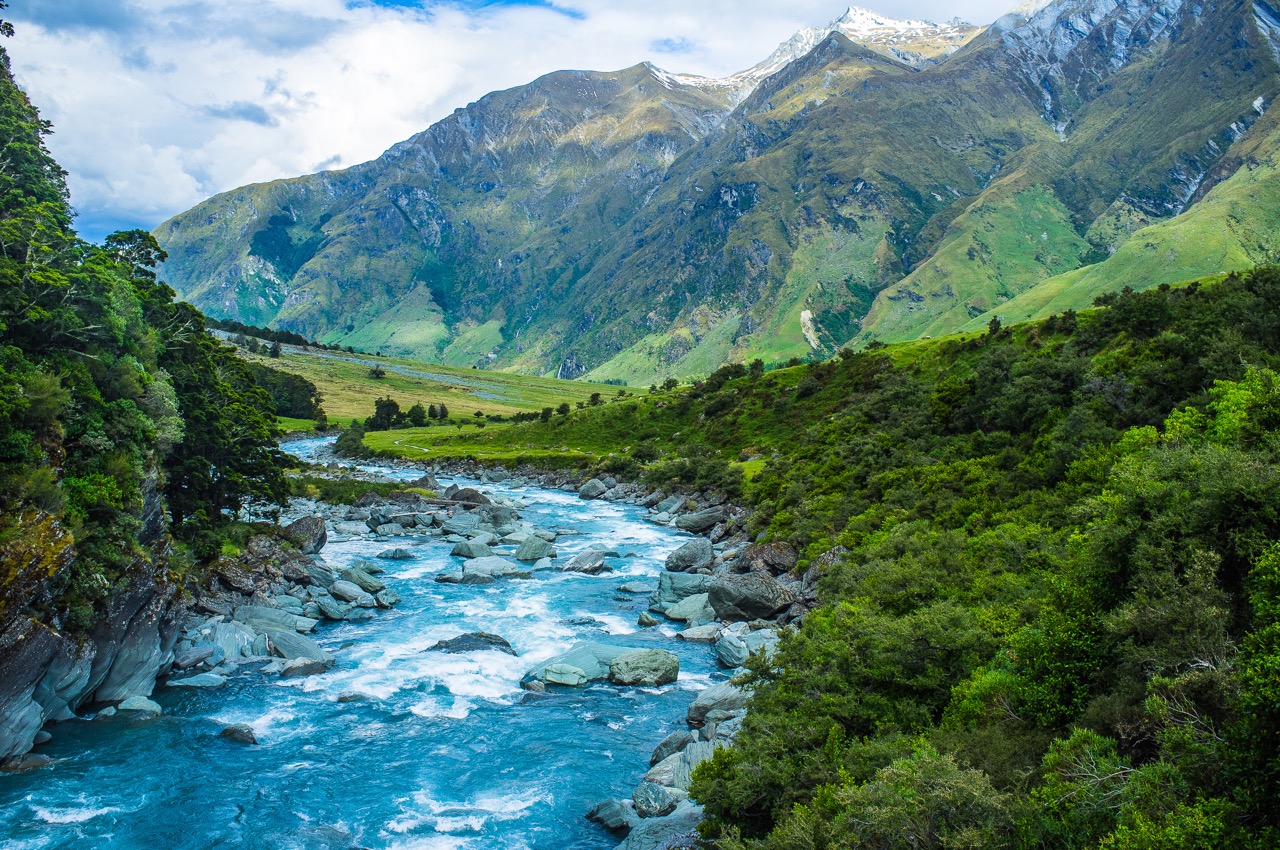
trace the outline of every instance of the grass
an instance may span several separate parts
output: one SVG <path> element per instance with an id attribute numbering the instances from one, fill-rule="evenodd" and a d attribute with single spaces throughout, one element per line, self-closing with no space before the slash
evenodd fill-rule
<path id="1" fill-rule="evenodd" d="M 444 403 L 453 417 L 468 416 L 479 410 L 488 415 L 536 411 L 568 402 L 572 405 L 589 399 L 592 393 L 612 394 L 617 388 L 592 384 L 422 363 L 410 360 L 383 358 L 286 346 L 279 359 L 247 354 L 248 359 L 299 375 L 313 382 L 322 393 L 324 409 L 331 423 L 342 424 L 372 415 L 374 398 L 391 396 L 404 411 L 416 403 L 424 405 Z M 376 367 L 385 371 L 385 377 L 373 378 L 370 371 Z M 305 423 L 298 431 L 313 427 L 315 423 Z M 301 420 L 281 420 L 292 425 Z"/>
<path id="2" fill-rule="evenodd" d="M 285 417 L 277 417 L 277 426 L 283 431 L 287 433 L 315 433 L 317 424 L 314 420 Z"/>

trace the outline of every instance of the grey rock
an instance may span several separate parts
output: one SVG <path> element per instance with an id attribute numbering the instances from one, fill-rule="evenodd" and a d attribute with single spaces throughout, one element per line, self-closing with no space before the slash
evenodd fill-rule
<path id="1" fill-rule="evenodd" d="M 234 618 L 255 630 L 261 632 L 288 630 L 295 630 L 301 632 L 310 632 L 316 624 L 316 620 L 295 615 L 283 610 L 256 605 L 241 605 L 234 609 Z"/>
<path id="2" fill-rule="evenodd" d="M 621 647 L 595 643 L 585 642 L 574 645 L 568 652 L 549 660 L 539 667 L 533 669 L 526 675 L 525 680 L 537 680 L 565 684 L 547 676 L 547 671 L 556 668 L 556 678 L 573 677 L 572 670 L 576 670 L 582 675 L 582 680 L 574 684 L 581 684 L 591 680 L 603 680 L 608 678 L 613 660 L 627 653 L 641 651 L 633 648 Z"/>
<path id="3" fill-rule="evenodd" d="M 643 610 L 639 615 L 637 621 L 637 625 L 648 628 L 659 625 L 659 621 L 648 612 Z"/>
<path id="4" fill-rule="evenodd" d="M 579 497 L 585 499 L 597 499 L 604 495 L 609 489 L 604 483 L 597 479 L 593 478 L 586 482 L 579 488 L 578 493 Z"/>
<path id="5" fill-rule="evenodd" d="M 224 676 L 211 672 L 207 672 L 180 679 L 172 679 L 167 682 L 167 687 L 177 687 L 211 689 L 225 685 L 227 680 Z"/>
<path id="6" fill-rule="evenodd" d="M 675 573 L 664 570 L 660 576 L 658 589 L 651 594 L 649 601 L 649 610 L 659 613 L 664 613 L 670 607 L 689 597 L 706 592 L 712 577 L 703 574 L 689 573 Z"/>
<path id="7" fill-rule="evenodd" d="M 414 554 L 408 549 L 401 547 L 397 547 L 391 549 L 385 550 L 377 554 L 377 558 L 385 560 L 400 561 L 414 559 Z"/>
<path id="8" fill-rule="evenodd" d="M 637 813 L 643 818 L 661 817 L 671 813 L 676 809 L 679 801 L 666 787 L 650 782 L 643 782 L 633 791 L 632 800 Z"/>
<path id="9" fill-rule="evenodd" d="M 118 711 L 135 711 L 143 714 L 152 715 L 158 715 L 163 713 L 163 710 L 159 704 L 146 697 L 140 696 L 134 696 L 121 701 L 117 706 Z"/>
<path id="10" fill-rule="evenodd" d="M 708 643 L 715 643 L 718 639 L 723 627 L 718 623 L 710 623 L 710 624 L 688 628 L 678 633 L 676 637 L 687 642 Z"/>
<path id="11" fill-rule="evenodd" d="M 628 582 L 616 588 L 619 592 L 633 594 L 646 594 L 654 592 L 655 588 L 652 586 L 642 582 Z"/>
<path id="12" fill-rule="evenodd" d="M 330 586 L 329 591 L 332 596 L 340 600 L 348 602 L 355 602 L 365 595 L 365 591 L 357 585 L 351 582 L 344 580 L 340 580 L 335 582 Z"/>
<path id="13" fill-rule="evenodd" d="M 348 568 L 340 572 L 341 579 L 356 585 L 369 594 L 376 594 L 386 589 L 386 585 L 380 580 L 358 568 Z"/>
<path id="14" fill-rule="evenodd" d="M 285 663 L 279 674 L 281 678 L 296 678 L 320 674 L 326 672 L 332 664 L 312 659 L 300 658 Z"/>
<path id="15" fill-rule="evenodd" d="M 694 737 L 688 730 L 678 730 L 668 735 L 655 749 L 651 757 L 650 766 L 656 765 L 673 755 L 682 751 L 689 745 L 694 742 Z"/>
<path id="16" fill-rule="evenodd" d="M 519 546 L 514 556 L 518 561 L 533 562 L 548 557 L 553 558 L 557 555 L 551 543 L 536 536 L 532 536 Z"/>
<path id="17" fill-rule="evenodd" d="M 311 639 L 292 632 L 275 632 L 267 634 L 272 655 L 289 660 L 301 658 L 313 660 L 332 662 L 334 657 L 326 651 Z"/>
<path id="18" fill-rule="evenodd" d="M 323 617 L 330 620 L 339 621 L 345 620 L 350 615 L 351 607 L 349 604 L 339 601 L 331 596 L 317 597 L 316 603 Z"/>
<path id="19" fill-rule="evenodd" d="M 708 606 L 708 594 L 695 594 L 684 599 L 674 605 L 668 607 L 664 613 L 669 619 L 687 622 L 692 626 L 702 624 L 714 619 L 714 614 Z"/>
<path id="20" fill-rule="evenodd" d="M 379 526 L 374 530 L 377 535 L 382 537 L 405 536 L 406 530 L 400 523 L 386 523 Z"/>
<path id="21" fill-rule="evenodd" d="M 520 566 L 511 561 L 500 557 L 493 556 L 473 559 L 466 562 L 463 567 L 463 580 L 472 577 L 485 577 L 491 579 L 499 577 L 518 575 L 522 572 Z"/>
<path id="22" fill-rule="evenodd" d="M 442 527 L 443 531 L 450 534 L 454 534 L 463 535 L 476 529 L 482 518 L 476 514 L 470 513 L 460 513 L 445 522 Z"/>
<path id="23" fill-rule="evenodd" d="M 656 504 L 655 511 L 658 513 L 665 513 L 670 514 L 676 511 L 684 505 L 686 501 L 686 497 L 679 495 L 673 495 L 662 500 Z"/>
<path id="24" fill-rule="evenodd" d="M 310 555 L 319 553 L 327 542 L 327 533 L 325 521 L 316 515 L 301 518 L 286 526 L 284 530 L 286 535 L 298 548 L 302 553 Z"/>
<path id="25" fill-rule="evenodd" d="M 719 575 L 708 587 L 709 602 L 717 618 L 726 621 L 748 621 L 760 618 L 767 619 L 783 611 L 796 601 L 795 595 L 767 574 L 755 572 L 746 575 L 732 574 Z"/>
<path id="26" fill-rule="evenodd" d="M 673 572 L 685 572 L 710 566 L 714 558 L 714 552 L 711 542 L 703 538 L 695 538 L 678 548 L 667 557 L 665 564 L 666 569 Z"/>
<path id="27" fill-rule="evenodd" d="M 498 651 L 514 656 L 518 654 L 506 639 L 500 636 L 484 632 L 471 632 L 448 640 L 437 642 L 429 650 L 456 654 L 477 651 Z"/>
<path id="28" fill-rule="evenodd" d="M 389 609 L 403 601 L 397 592 L 389 588 L 375 594 L 374 598 L 378 607 L 384 609 Z"/>
<path id="29" fill-rule="evenodd" d="M 624 833 L 630 830 L 640 821 L 634 805 L 630 800 L 622 801 L 611 798 L 598 804 L 588 813 L 587 818 L 616 833 Z"/>
<path id="30" fill-rule="evenodd" d="M 306 567 L 307 571 L 315 585 L 321 587 L 329 587 L 337 578 L 336 573 L 324 563 L 312 559 L 311 563 L 308 563 Z"/>
<path id="31" fill-rule="evenodd" d="M 618 845 L 616 850 L 675 850 L 675 848 L 689 848 L 697 846 L 697 827 L 702 819 L 702 808 L 686 800 L 680 803 L 674 812 L 666 817 L 641 819 L 632 829 L 625 840 Z"/>
<path id="32" fill-rule="evenodd" d="M 224 659 L 234 661 L 244 656 L 253 654 L 252 649 L 257 634 L 255 630 L 240 622 L 232 621 L 231 622 L 215 624 L 211 630 L 209 641 L 218 646 Z"/>
<path id="33" fill-rule="evenodd" d="M 696 511 L 679 517 L 675 521 L 676 527 L 694 533 L 700 533 L 708 530 L 725 519 L 727 514 L 722 505 Z"/>
<path id="34" fill-rule="evenodd" d="M 604 563 L 605 559 L 605 553 L 597 550 L 588 550 L 578 554 L 559 569 L 563 571 L 584 573 L 590 575 L 596 575 L 612 569 Z"/>
<path id="35" fill-rule="evenodd" d="M 211 659 L 218 647 L 214 644 L 206 643 L 194 647 L 176 655 L 172 665 L 177 669 L 184 670 Z"/>
<path id="36" fill-rule="evenodd" d="M 741 667 L 750 655 L 756 652 L 762 652 L 767 656 L 771 655 L 776 649 L 779 639 L 777 632 L 771 629 L 752 630 L 739 628 L 740 629 L 726 629 L 716 644 L 717 659 L 721 665 L 731 668 Z M 734 624 L 740 626 L 745 624 Z"/>
<path id="37" fill-rule="evenodd" d="M 462 488 L 454 493 L 450 498 L 455 501 L 471 504 L 484 506 L 492 504 L 492 500 L 474 488 Z"/>
<path id="38" fill-rule="evenodd" d="M 257 745 L 259 742 L 251 726 L 247 724 L 233 724 L 227 726 L 220 731 L 219 737 L 238 743 L 248 745 Z"/>
<path id="39" fill-rule="evenodd" d="M 729 682 L 722 682 L 703 691 L 697 696 L 687 711 L 687 720 L 691 726 L 700 727 L 706 720 L 709 713 L 716 710 L 729 711 L 745 708 L 748 700 L 748 693 Z"/>
<path id="40" fill-rule="evenodd" d="M 42 730 L 37 732 L 33 740 L 33 744 L 38 746 L 50 742 L 53 736 L 48 731 Z"/>
<path id="41" fill-rule="evenodd" d="M 654 649 L 644 649 L 625 653 L 611 661 L 609 667 L 609 681 L 618 685 L 654 686 L 668 684 L 677 680 L 680 667 L 678 657 L 669 651 Z"/>
<path id="42" fill-rule="evenodd" d="M 456 557 L 461 557 L 465 559 L 471 559 L 481 557 L 488 557 L 494 554 L 490 546 L 485 543 L 477 542 L 473 540 L 457 543 L 453 548 L 450 554 Z"/>

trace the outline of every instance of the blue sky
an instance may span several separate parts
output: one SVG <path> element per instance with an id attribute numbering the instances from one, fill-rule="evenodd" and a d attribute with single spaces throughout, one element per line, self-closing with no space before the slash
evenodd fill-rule
<path id="1" fill-rule="evenodd" d="M 801 27 L 822 25 L 842 14 L 847 4 L 827 0 L 482 0 L 12 0 L 6 15 L 18 30 L 6 43 L 17 79 L 56 130 L 48 144 L 67 172 L 81 234 L 96 241 L 114 229 L 151 228 L 213 194 L 247 184 L 365 162 L 489 91 L 515 86 L 561 68 L 613 70 L 648 60 L 673 71 L 722 76 L 752 66 Z M 884 0 L 867 6 L 887 15 L 943 20 L 955 17 L 986 24 L 1000 15 L 1014 0 Z"/>

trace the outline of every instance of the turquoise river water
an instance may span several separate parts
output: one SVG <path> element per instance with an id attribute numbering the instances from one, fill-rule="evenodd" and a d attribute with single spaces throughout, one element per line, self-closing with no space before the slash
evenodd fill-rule
<path id="1" fill-rule="evenodd" d="M 244 672 L 216 691 L 156 688 L 165 715 L 150 720 L 126 716 L 67 722 L 50 727 L 55 739 L 38 751 L 55 759 L 50 767 L 18 775 L 0 775 L 0 845 L 8 850 L 67 848 L 194 850 L 198 848 L 452 850 L 456 848 L 554 850 L 612 848 L 618 840 L 583 816 L 603 797 L 628 796 L 647 768 L 650 752 L 667 733 L 683 727 L 685 710 L 697 691 L 720 679 L 709 646 L 675 640 L 671 625 L 642 630 L 634 624 L 648 597 L 618 593 L 617 586 L 631 580 L 656 585 L 665 556 L 688 539 L 686 534 L 646 523 L 644 510 L 542 489 L 482 485 L 484 489 L 525 502 L 523 518 L 541 527 L 571 530 L 555 544 L 562 559 L 600 542 L 628 557 L 612 560 L 618 571 L 596 577 L 551 571 L 485 586 L 439 584 L 433 577 L 460 568 L 448 545 L 431 537 L 330 542 L 322 556 L 336 567 L 396 545 L 417 545 L 411 561 L 387 562 L 383 580 L 403 597 L 400 606 L 364 623 L 321 624 L 313 636 L 339 659 L 330 673 L 291 681 Z M 603 685 L 529 696 L 517 684 L 528 668 L 581 640 L 670 649 L 682 660 L 678 683 L 658 688 L 625 688 Z M 423 651 L 438 641 L 477 629 L 503 635 L 515 646 L 520 657 L 494 652 L 453 655 Z M 249 723 L 262 743 L 242 746 L 217 737 L 229 723 Z M 324 440 L 289 443 L 286 449 L 303 457 L 316 454 Z M 367 467 L 391 476 L 414 477 L 421 473 Z"/>

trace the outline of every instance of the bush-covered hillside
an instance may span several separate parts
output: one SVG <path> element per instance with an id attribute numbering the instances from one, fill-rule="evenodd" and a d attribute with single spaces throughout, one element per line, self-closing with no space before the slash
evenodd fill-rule
<path id="1" fill-rule="evenodd" d="M 742 472 L 755 473 L 745 490 L 759 533 L 798 545 L 802 569 L 823 566 L 823 606 L 786 642 L 773 667 L 755 666 L 756 697 L 739 742 L 699 771 L 693 792 L 712 816 L 706 830 L 720 848 L 1163 847 L 1274 846 L 1280 772 L 1280 642 L 1277 638 L 1280 542 L 1280 269 L 1266 269 L 1213 284 L 1107 296 L 1098 309 L 980 334 L 873 350 L 779 372 L 726 366 L 688 392 L 662 392 L 448 442 L 439 453 L 588 450 L 597 465 L 659 481 L 732 488 Z"/>
<path id="2" fill-rule="evenodd" d="M 212 530 L 248 497 L 282 500 L 288 491 L 278 462 L 271 397 L 258 387 L 248 366 L 206 332 L 203 316 L 191 306 L 175 303 L 173 290 L 157 280 L 152 268 L 165 257 L 151 236 L 141 231 L 114 234 L 102 245 L 89 244 L 75 235 L 63 174 L 41 140 L 51 129 L 12 81 L 7 57 L 0 51 L 0 630 L 23 612 L 74 630 L 87 627 L 112 593 L 140 575 L 152 576 L 183 565 L 185 551 L 198 557 L 213 551 Z M 167 544 L 169 527 L 193 548 L 173 552 Z"/>

